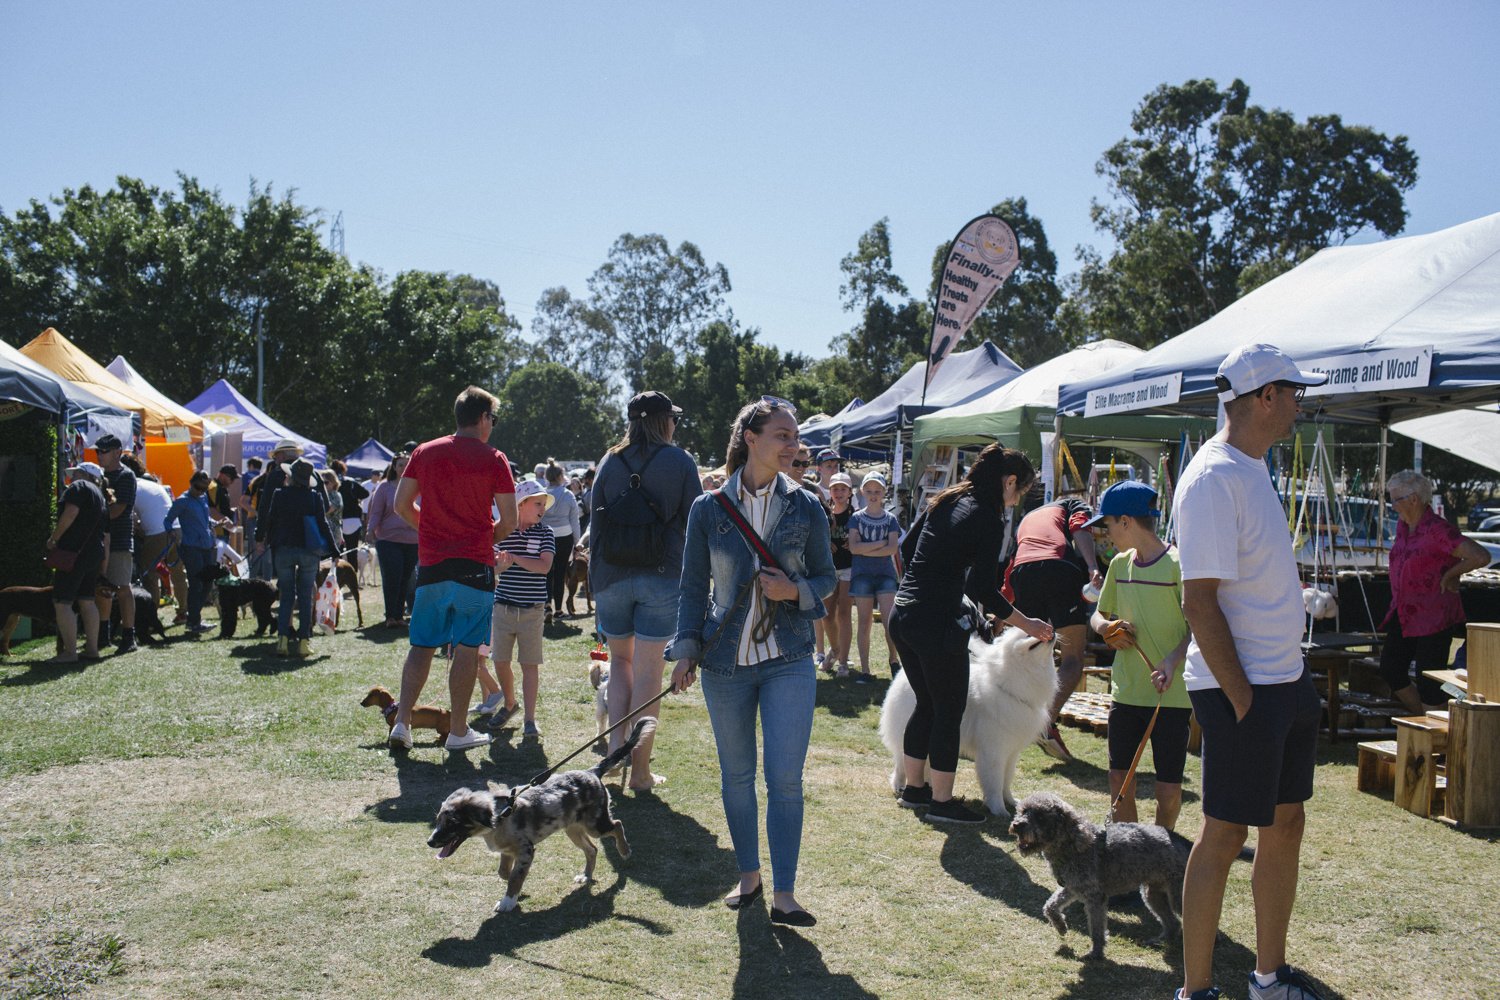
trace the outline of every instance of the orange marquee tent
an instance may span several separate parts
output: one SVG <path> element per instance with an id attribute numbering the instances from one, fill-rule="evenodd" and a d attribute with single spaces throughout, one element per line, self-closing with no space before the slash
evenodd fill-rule
<path id="1" fill-rule="evenodd" d="M 201 418 L 175 407 L 170 410 L 140 392 L 105 369 L 54 329 L 49 327 L 19 350 L 27 357 L 66 379 L 83 386 L 113 405 L 140 414 L 145 438 L 148 442 L 175 441 L 202 442 L 205 427 Z"/>

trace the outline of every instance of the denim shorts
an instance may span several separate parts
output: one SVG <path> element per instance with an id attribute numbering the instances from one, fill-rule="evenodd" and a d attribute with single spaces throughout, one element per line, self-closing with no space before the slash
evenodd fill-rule
<path id="1" fill-rule="evenodd" d="M 854 598 L 871 597 L 887 594 L 895 594 L 899 585 L 896 577 L 889 575 L 864 575 L 851 577 L 849 595 Z"/>
<path id="2" fill-rule="evenodd" d="M 489 639 L 493 599 L 491 591 L 470 587 L 455 581 L 442 581 L 425 584 L 417 588 L 409 628 L 411 646 L 426 648 L 436 648 L 449 643 L 477 648 Z"/>
<path id="3" fill-rule="evenodd" d="M 662 641 L 671 639 L 675 635 L 680 589 L 678 576 L 650 571 L 622 578 L 592 596 L 599 628 L 606 638 L 616 639 L 630 637 L 646 641 Z"/>

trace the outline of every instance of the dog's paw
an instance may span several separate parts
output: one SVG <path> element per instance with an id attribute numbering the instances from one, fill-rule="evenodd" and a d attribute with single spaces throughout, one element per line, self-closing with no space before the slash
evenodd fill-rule
<path id="1" fill-rule="evenodd" d="M 585 873 L 581 873 L 574 876 L 573 881 L 575 884 L 582 885 L 586 885 L 591 884 L 595 881 L 593 877 Z"/>
<path id="2" fill-rule="evenodd" d="M 494 908 L 494 913 L 503 913 L 510 912 L 516 909 L 518 905 L 518 901 L 516 897 L 506 896 L 497 902 Z"/>

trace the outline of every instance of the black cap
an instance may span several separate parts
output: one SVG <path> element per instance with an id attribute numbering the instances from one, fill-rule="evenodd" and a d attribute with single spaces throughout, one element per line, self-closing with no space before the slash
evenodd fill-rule
<path id="1" fill-rule="evenodd" d="M 669 413 L 679 415 L 683 412 L 681 408 L 674 405 L 666 394 L 656 391 L 647 391 L 638 394 L 630 399 L 627 409 L 627 418 L 634 420 L 658 414 Z"/>
<path id="2" fill-rule="evenodd" d="M 101 436 L 96 440 L 95 447 L 96 451 L 101 453 L 114 451 L 122 449 L 122 443 L 118 437 L 112 434 L 106 434 Z"/>
<path id="3" fill-rule="evenodd" d="M 219 474 L 228 476 L 232 482 L 239 478 L 239 473 L 237 468 L 231 464 L 226 464 L 219 469 Z"/>

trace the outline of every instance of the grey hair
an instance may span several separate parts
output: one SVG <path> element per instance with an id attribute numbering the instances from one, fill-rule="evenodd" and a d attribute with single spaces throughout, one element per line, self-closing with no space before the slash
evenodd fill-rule
<path id="1" fill-rule="evenodd" d="M 1421 473 L 1411 469 L 1405 469 L 1397 472 L 1390 476 L 1387 482 L 1387 491 L 1393 488 L 1404 488 L 1420 496 L 1424 505 L 1430 505 L 1434 491 L 1432 481 Z"/>

